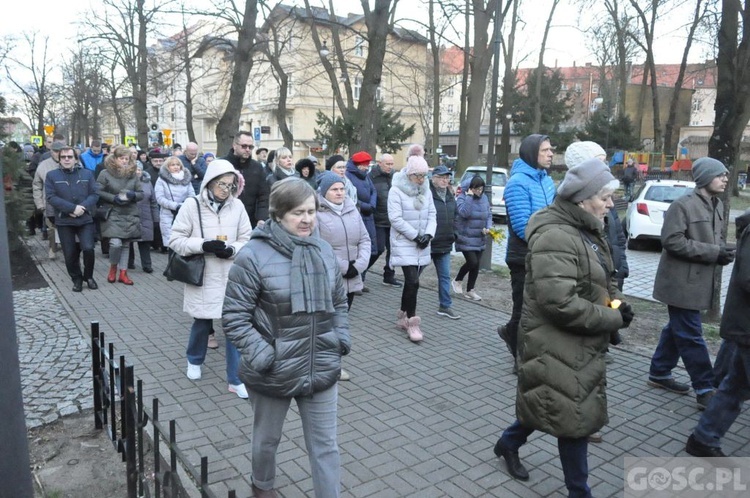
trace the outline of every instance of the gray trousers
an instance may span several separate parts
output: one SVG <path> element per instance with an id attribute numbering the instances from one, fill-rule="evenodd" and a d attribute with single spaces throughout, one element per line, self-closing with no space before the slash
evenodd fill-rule
<path id="1" fill-rule="evenodd" d="M 308 452 L 315 495 L 318 498 L 338 498 L 340 494 L 340 458 L 337 442 L 337 383 L 330 388 L 310 397 L 300 396 L 295 397 L 301 418 L 305 443 Z M 259 488 L 267 490 L 273 488 L 276 472 L 276 456 L 286 414 L 293 398 L 277 398 L 266 396 L 248 389 L 249 397 L 254 410 L 254 420 L 252 440 L 252 482 Z"/>

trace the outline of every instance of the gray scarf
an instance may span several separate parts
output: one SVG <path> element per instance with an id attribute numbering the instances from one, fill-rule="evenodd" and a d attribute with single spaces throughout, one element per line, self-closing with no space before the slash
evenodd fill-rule
<path id="1" fill-rule="evenodd" d="M 335 312 L 331 286 L 325 261 L 321 254 L 321 240 L 314 236 L 306 237 L 298 237 L 291 234 L 284 229 L 281 224 L 273 220 L 269 220 L 262 229 L 268 233 L 267 242 L 281 254 L 291 259 L 291 297 L 292 313 L 298 313 Z"/>

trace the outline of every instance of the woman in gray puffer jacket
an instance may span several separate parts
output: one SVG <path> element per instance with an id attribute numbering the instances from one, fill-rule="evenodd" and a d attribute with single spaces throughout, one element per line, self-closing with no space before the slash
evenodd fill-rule
<path id="1" fill-rule="evenodd" d="M 341 368 L 341 357 L 350 351 L 350 342 L 345 289 L 333 250 L 327 242 L 313 235 L 318 205 L 316 193 L 303 179 L 287 178 L 274 183 L 270 194 L 269 221 L 254 230 L 248 243 L 240 250 L 229 273 L 223 308 L 223 327 L 227 337 L 241 353 L 240 378 L 246 385 L 254 411 L 252 443 L 252 485 L 254 496 L 270 494 L 275 482 L 276 453 L 282 432 L 285 416 L 293 398 L 298 406 L 311 466 L 315 497 L 338 497 L 340 493 L 340 458 L 336 440 L 337 382 Z"/>
<path id="2" fill-rule="evenodd" d="M 463 253 L 465 262 L 458 271 L 456 278 L 452 284 L 455 294 L 462 294 L 461 283 L 468 272 L 468 277 L 466 297 L 472 300 L 478 301 L 482 299 L 474 290 L 478 274 L 481 257 L 486 245 L 486 238 L 492 225 L 492 215 L 489 201 L 484 194 L 485 182 L 480 176 L 476 175 L 461 182 L 462 192 L 456 199 L 456 216 L 454 222 L 456 237 L 455 248 Z"/>

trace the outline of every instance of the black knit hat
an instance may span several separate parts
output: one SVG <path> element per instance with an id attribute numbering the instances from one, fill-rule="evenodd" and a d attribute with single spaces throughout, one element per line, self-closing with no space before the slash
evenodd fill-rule
<path id="1" fill-rule="evenodd" d="M 325 163 L 326 170 L 331 170 L 331 169 L 337 162 L 341 161 L 345 161 L 344 157 L 340 155 L 331 155 L 326 161 L 326 165 Z"/>

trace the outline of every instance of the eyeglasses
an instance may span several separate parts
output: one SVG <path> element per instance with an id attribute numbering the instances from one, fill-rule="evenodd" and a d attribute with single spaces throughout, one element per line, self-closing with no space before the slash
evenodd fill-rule
<path id="1" fill-rule="evenodd" d="M 407 175 L 416 179 L 422 179 L 426 178 L 427 175 L 425 174 L 409 174 L 411 175 Z"/>
<path id="2" fill-rule="evenodd" d="M 59 158 L 62 159 L 73 159 L 76 157 L 73 155 L 60 155 Z"/>
<path id="3" fill-rule="evenodd" d="M 252 151 L 254 149 L 254 145 L 250 144 L 237 144 L 239 148 L 250 150 Z"/>
<path id="4" fill-rule="evenodd" d="M 233 183 L 216 182 L 215 185 L 220 188 L 224 190 L 231 190 L 235 187 Z"/>

